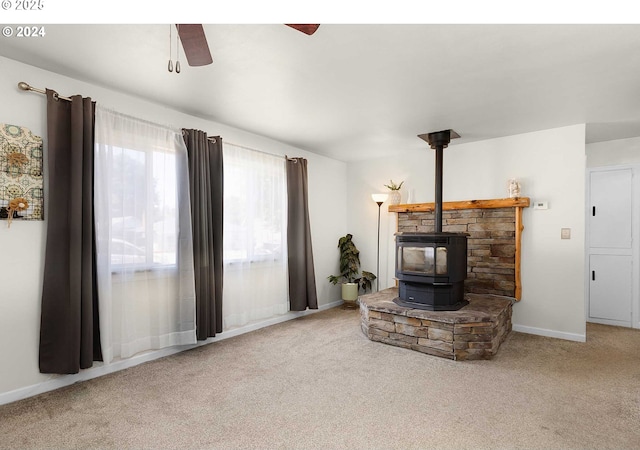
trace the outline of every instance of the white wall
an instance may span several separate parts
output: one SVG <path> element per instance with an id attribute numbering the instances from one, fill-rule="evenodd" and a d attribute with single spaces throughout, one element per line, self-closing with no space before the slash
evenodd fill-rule
<path id="1" fill-rule="evenodd" d="M 144 101 L 138 98 L 86 83 L 0 57 L 0 122 L 28 127 L 36 134 L 44 137 L 46 154 L 46 97 L 40 94 L 20 91 L 17 87 L 18 82 L 24 81 L 36 87 L 54 89 L 64 96 L 79 94 L 90 97 L 103 105 L 124 113 L 171 126 L 202 129 L 212 135 L 221 135 L 224 140 L 240 145 L 276 154 L 306 157 L 309 162 L 309 193 L 310 215 L 319 305 L 326 305 L 340 299 L 339 289 L 326 282 L 326 276 L 337 271 L 337 251 L 335 247 L 338 237 L 346 233 L 346 164 L 243 131 L 176 111 L 164 106 Z M 5 221 L 1 221 L 0 229 L 0 395 L 50 380 L 53 376 L 43 375 L 38 372 L 38 350 L 45 230 L 45 222 L 14 222 L 9 230 Z M 45 200 L 48 191 L 45 184 Z"/>
<path id="2" fill-rule="evenodd" d="M 640 136 L 634 138 L 622 139 L 596 143 L 586 145 L 587 167 L 597 167 L 628 164 L 640 164 Z"/>
<path id="3" fill-rule="evenodd" d="M 453 144 L 444 150 L 443 201 L 507 198 L 507 180 L 513 176 L 521 181 L 523 196 L 550 204 L 548 210 L 525 209 L 523 213 L 524 231 L 522 237 L 522 300 L 514 306 L 514 328 L 522 331 L 577 340 L 585 340 L 584 281 L 585 213 L 585 125 L 567 127 L 465 144 Z M 414 203 L 434 201 L 434 153 L 426 144 L 423 151 L 407 150 L 402 157 L 380 159 L 349 164 L 348 228 L 360 250 L 363 269 L 375 271 L 377 205 L 371 200 L 370 193 L 384 192 L 390 178 L 397 182 L 405 180 L 403 202 L 407 201 L 408 192 L 414 190 Z M 386 212 L 387 206 L 382 205 L 381 288 L 394 286 L 393 250 L 396 214 Z M 560 240 L 560 228 L 569 227 L 572 231 L 571 240 Z"/>

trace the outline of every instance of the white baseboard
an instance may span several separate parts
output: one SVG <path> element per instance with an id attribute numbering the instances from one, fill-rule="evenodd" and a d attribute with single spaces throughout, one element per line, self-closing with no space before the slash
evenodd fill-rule
<path id="1" fill-rule="evenodd" d="M 559 331 L 513 324 L 512 327 L 513 331 L 549 337 L 579 342 L 586 342 L 586 334 L 579 334 L 563 332 Z"/>
<path id="2" fill-rule="evenodd" d="M 595 323 L 599 324 L 615 326 L 626 327 L 632 327 L 632 325 L 631 321 L 624 321 L 612 320 L 595 318 L 591 318 L 587 317 L 587 322 Z"/>
<path id="3" fill-rule="evenodd" d="M 266 327 L 339 306 L 344 302 L 340 300 L 319 306 L 318 310 L 308 310 L 297 312 L 290 312 L 281 316 L 241 327 L 221 333 L 216 336 L 192 345 L 178 346 L 148 352 L 105 365 L 100 362 L 94 362 L 94 366 L 72 375 L 52 375 L 49 380 L 0 394 L 0 405 L 6 404 L 54 390 L 79 382 L 88 380 L 129 368 L 147 362 L 194 348 L 240 335 Z"/>

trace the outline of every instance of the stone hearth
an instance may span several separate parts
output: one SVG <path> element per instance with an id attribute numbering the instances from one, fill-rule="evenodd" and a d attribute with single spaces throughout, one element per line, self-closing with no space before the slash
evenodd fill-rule
<path id="1" fill-rule="evenodd" d="M 394 303 L 393 299 L 398 296 L 398 288 L 394 287 L 359 297 L 362 330 L 369 339 L 380 342 L 454 360 L 490 359 L 494 356 L 512 328 L 511 318 L 513 298 L 488 294 L 466 294 L 465 299 L 469 301 L 468 305 L 457 311 L 428 311 L 403 307 Z"/>

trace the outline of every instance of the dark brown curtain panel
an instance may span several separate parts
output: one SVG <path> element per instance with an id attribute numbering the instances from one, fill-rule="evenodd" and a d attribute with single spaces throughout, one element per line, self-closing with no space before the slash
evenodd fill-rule
<path id="1" fill-rule="evenodd" d="M 95 261 L 95 248 L 93 206 L 94 105 L 91 99 L 73 95 L 71 102 L 59 100 L 53 91 L 47 89 L 47 153 L 48 189 L 47 224 L 40 332 L 39 367 L 42 373 L 71 374 L 92 366 L 94 360 L 101 360 L 99 332 Z"/>
<path id="2" fill-rule="evenodd" d="M 287 234 L 290 310 L 299 311 L 318 308 L 309 217 L 308 208 L 308 189 L 307 160 L 303 158 L 287 158 L 286 165 L 288 213 L 288 225 Z"/>
<path id="3" fill-rule="evenodd" d="M 183 132 L 188 154 L 190 197 L 192 219 L 194 264 L 196 296 L 196 334 L 198 340 L 204 340 L 222 331 L 223 259 L 223 187 L 224 189 L 222 139 L 218 137 L 208 138 L 207 134 L 200 130 L 186 129 Z"/>

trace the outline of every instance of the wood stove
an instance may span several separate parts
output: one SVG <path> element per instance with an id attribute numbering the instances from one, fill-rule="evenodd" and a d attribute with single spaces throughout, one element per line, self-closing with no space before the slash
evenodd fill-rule
<path id="1" fill-rule="evenodd" d="M 399 281 L 399 297 L 395 301 L 398 305 L 419 309 L 439 311 L 457 310 L 469 303 L 464 300 L 464 283 L 467 271 L 467 235 L 459 233 L 406 233 L 396 233 L 396 277 Z"/>
<path id="2" fill-rule="evenodd" d="M 468 304 L 464 297 L 464 282 L 467 272 L 467 234 L 442 232 L 442 150 L 447 147 L 451 139 L 460 136 L 452 130 L 445 130 L 418 136 L 426 141 L 436 152 L 435 199 L 435 231 L 431 233 L 396 233 L 396 264 L 395 273 L 399 283 L 399 296 L 393 300 L 398 305 L 411 308 L 436 311 L 448 311 L 457 310 Z"/>

